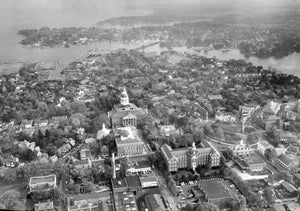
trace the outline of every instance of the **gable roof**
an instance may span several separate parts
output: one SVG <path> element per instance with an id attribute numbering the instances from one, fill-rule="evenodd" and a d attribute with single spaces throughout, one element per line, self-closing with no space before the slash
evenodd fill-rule
<path id="1" fill-rule="evenodd" d="M 161 147 L 161 151 L 164 158 L 168 161 L 172 158 L 173 158 L 173 156 L 171 152 L 172 151 L 173 151 L 169 145 L 165 144 Z"/>
<path id="2" fill-rule="evenodd" d="M 133 119 L 137 118 L 136 115 L 135 115 L 130 112 L 131 113 L 129 113 L 125 116 L 121 119 Z"/>

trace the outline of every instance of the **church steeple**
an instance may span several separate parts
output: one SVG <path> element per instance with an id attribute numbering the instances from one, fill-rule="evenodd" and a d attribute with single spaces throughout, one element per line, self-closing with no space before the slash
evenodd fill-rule
<path id="1" fill-rule="evenodd" d="M 129 103 L 129 99 L 126 89 L 125 85 L 122 90 L 121 95 L 120 101 L 121 105 L 128 105 Z"/>

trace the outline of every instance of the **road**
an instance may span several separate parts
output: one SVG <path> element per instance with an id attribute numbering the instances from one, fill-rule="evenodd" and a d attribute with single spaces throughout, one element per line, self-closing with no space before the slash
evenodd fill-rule
<path id="1" fill-rule="evenodd" d="M 26 186 L 28 184 L 26 183 L 18 183 L 16 184 L 8 185 L 0 187 L 0 197 L 1 197 L 7 193 L 9 192 L 18 190 Z"/>
<path id="2" fill-rule="evenodd" d="M 179 211 L 178 207 L 177 206 L 178 202 L 177 198 L 173 196 L 171 192 L 170 192 L 168 188 L 164 188 L 164 186 L 167 186 L 166 181 L 163 175 L 161 175 L 155 168 L 154 173 L 157 179 L 162 195 L 164 195 L 167 199 L 170 205 L 171 211 Z"/>

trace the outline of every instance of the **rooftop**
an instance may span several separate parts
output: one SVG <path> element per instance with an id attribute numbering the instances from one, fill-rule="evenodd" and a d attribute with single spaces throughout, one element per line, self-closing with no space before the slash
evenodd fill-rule
<path id="1" fill-rule="evenodd" d="M 44 176 L 35 177 L 31 177 L 30 180 L 29 185 L 33 185 L 43 183 L 48 183 L 55 182 L 56 180 L 56 175 L 54 174 L 50 175 Z"/>
<path id="2" fill-rule="evenodd" d="M 113 179 L 112 182 L 112 187 L 115 188 L 121 188 L 128 187 L 127 183 L 125 179 L 121 179 L 117 180 L 118 179 Z"/>
<path id="3" fill-rule="evenodd" d="M 225 190 L 225 189 L 221 183 L 220 180 L 212 179 L 207 179 L 209 180 L 204 180 L 200 181 L 200 184 L 203 189 L 203 190 L 206 194 L 209 200 L 214 199 L 228 198 L 230 197 L 228 193 Z"/>
<path id="4" fill-rule="evenodd" d="M 50 211 L 54 210 L 53 203 L 54 202 L 51 201 L 47 202 L 34 204 L 34 210 L 37 211 Z"/>
<path id="5" fill-rule="evenodd" d="M 141 184 L 140 180 L 138 176 L 132 176 L 130 177 L 126 177 L 126 180 L 129 187 L 136 187 L 141 188 Z"/>
<path id="6" fill-rule="evenodd" d="M 251 154 L 251 155 L 243 157 L 242 159 L 249 165 L 256 164 L 260 164 L 265 162 L 259 158 L 259 157 L 254 154 Z"/>
<path id="7" fill-rule="evenodd" d="M 106 197 L 110 196 L 111 192 L 98 192 L 100 193 L 94 192 L 90 192 L 92 193 L 83 194 L 79 194 L 73 195 L 68 198 L 72 199 L 71 198 L 75 201 L 85 200 L 90 199 L 95 199 L 99 198 Z"/>
<path id="8" fill-rule="evenodd" d="M 143 143 L 139 135 L 139 130 L 134 127 L 126 126 L 128 127 L 123 127 L 117 128 L 114 132 L 115 134 L 121 136 L 116 138 L 116 142 L 119 146 L 120 144 L 139 143 Z"/>

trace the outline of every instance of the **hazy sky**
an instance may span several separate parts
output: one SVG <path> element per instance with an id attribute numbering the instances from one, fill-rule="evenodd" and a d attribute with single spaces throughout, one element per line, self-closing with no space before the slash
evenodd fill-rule
<path id="1" fill-rule="evenodd" d="M 170 5 L 181 4 L 196 4 L 205 7 L 205 5 L 214 6 L 224 5 L 230 8 L 233 6 L 238 6 L 244 9 L 248 9 L 252 7 L 269 9 L 269 7 L 278 6 L 289 6 L 294 7 L 300 3 L 300 0 L 294 1 L 296 0 L 0 0 L 0 26 L 4 24 L 11 25 L 16 25 L 33 26 L 42 25 L 57 26 L 57 27 L 73 25 L 79 26 L 89 24 L 94 25 L 97 21 L 113 17 L 133 15 L 144 15 L 147 9 L 149 14 L 152 8 L 163 4 L 166 8 Z"/>

